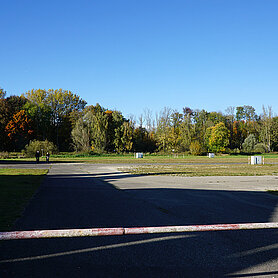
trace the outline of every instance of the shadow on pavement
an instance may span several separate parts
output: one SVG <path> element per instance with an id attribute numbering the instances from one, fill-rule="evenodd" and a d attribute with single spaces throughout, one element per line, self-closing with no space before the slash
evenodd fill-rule
<path id="1" fill-rule="evenodd" d="M 278 274 L 278 231 L 274 229 L 267 230 L 225 231 L 173 234 L 116 236 L 107 237 L 24 240 L 1 242 L 0 277 L 22 277 L 27 274 L 31 277 L 221 277 L 273 277 Z M 112 227 L 123 227 L 214 224 L 221 223 L 274 222 L 278 220 L 278 197 L 262 192 L 211 190 L 177 189 L 166 188 L 119 190 L 108 182 L 112 179 L 120 179 L 128 176 L 115 173 L 100 173 L 93 175 L 85 174 L 48 176 L 36 196 L 27 208 L 22 218 L 16 223 L 16 230 Z"/>

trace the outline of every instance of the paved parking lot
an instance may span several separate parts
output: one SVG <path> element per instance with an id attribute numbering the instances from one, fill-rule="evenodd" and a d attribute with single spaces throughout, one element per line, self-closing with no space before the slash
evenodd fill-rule
<path id="1" fill-rule="evenodd" d="M 37 168 L 50 168 L 49 174 L 35 197 L 28 206 L 23 216 L 16 224 L 15 230 L 52 229 L 101 227 L 129 227 L 229 223 L 266 222 L 278 222 L 278 197 L 264 192 L 266 189 L 278 189 L 278 180 L 276 176 L 262 177 L 206 177 L 134 176 L 122 173 L 118 170 L 122 165 L 100 165 L 73 163 L 29 164 L 4 165 L 10 167 Z M 26 240 L 1 242 L 0 277 L 210 277 L 278 277 L 278 230 L 257 230 L 255 231 L 237 231 L 144 235 L 83 238 Z"/>

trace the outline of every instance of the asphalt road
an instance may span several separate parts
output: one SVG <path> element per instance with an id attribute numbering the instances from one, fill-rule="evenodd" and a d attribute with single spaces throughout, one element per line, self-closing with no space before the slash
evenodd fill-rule
<path id="1" fill-rule="evenodd" d="M 229 223 L 268 222 L 278 222 L 278 197 L 263 192 L 267 189 L 278 189 L 278 177 L 221 177 L 195 178 L 160 176 L 133 176 L 119 172 L 114 165 L 104 165 L 57 163 L 50 166 L 45 164 L 29 164 L 9 165 L 9 167 L 39 168 L 50 167 L 50 171 L 43 184 L 25 211 L 24 215 L 15 225 L 14 230 L 54 229 L 101 227 L 127 227 Z M 278 277 L 278 230 L 269 230 L 206 232 L 173 234 L 138 235 L 85 238 L 45 239 L 6 241 L 0 242 L 0 277 Z"/>

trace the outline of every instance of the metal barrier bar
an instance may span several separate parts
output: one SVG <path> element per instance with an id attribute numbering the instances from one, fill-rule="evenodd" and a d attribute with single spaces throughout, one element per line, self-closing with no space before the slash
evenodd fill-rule
<path id="1" fill-rule="evenodd" d="M 271 229 L 278 228 L 278 222 L 268 223 L 256 223 L 234 224 L 227 224 L 205 225 L 177 226 L 151 227 L 120 228 L 103 228 L 81 229 L 48 230 L 24 231 L 4 232 L 0 232 L 0 240 L 28 239 L 49 238 L 77 237 L 96 236 L 128 235 L 131 234 L 142 234 L 165 233 L 194 232 L 211 231 L 239 230 L 264 229 Z"/>

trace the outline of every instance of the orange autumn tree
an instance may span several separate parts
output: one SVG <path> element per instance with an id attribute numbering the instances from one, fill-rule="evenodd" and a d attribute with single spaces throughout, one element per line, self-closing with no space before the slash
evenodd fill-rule
<path id="1" fill-rule="evenodd" d="M 26 110 L 20 110 L 20 111 L 14 114 L 12 118 L 8 123 L 5 128 L 7 135 L 11 141 L 12 146 L 13 145 L 14 149 L 21 150 L 28 142 L 28 141 L 33 133 L 33 131 L 31 127 L 32 126 L 32 122 L 31 121 L 28 117 L 25 111 Z"/>

